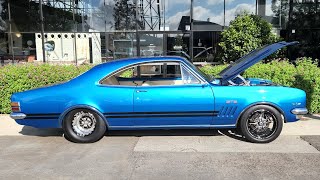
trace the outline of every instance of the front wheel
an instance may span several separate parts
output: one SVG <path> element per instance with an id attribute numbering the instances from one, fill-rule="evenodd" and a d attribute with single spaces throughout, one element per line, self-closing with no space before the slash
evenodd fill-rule
<path id="1" fill-rule="evenodd" d="M 267 143 L 272 141 L 276 139 L 280 134 L 282 130 L 283 125 L 283 121 L 281 115 L 278 110 L 270 106 L 264 105 L 257 105 L 250 108 L 246 111 L 244 113 L 241 117 L 240 122 L 240 128 L 243 134 L 248 141 L 256 143 Z"/>
<path id="2" fill-rule="evenodd" d="M 68 113 L 65 117 L 63 121 L 63 127 L 64 133 L 67 139 L 73 142 L 78 143 L 92 143 L 97 141 L 101 139 L 104 135 L 106 131 L 106 125 L 103 119 L 96 113 L 90 110 L 86 109 L 77 109 Z"/>

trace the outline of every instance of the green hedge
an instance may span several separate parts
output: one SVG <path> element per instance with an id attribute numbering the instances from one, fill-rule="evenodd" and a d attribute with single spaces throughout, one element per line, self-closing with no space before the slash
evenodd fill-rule
<path id="1" fill-rule="evenodd" d="M 8 65 L 0 68 L 0 95 L 1 99 L 0 106 L 0 113 L 10 113 L 10 97 L 12 93 L 18 92 L 35 88 L 51 84 L 68 80 L 84 72 L 92 67 L 91 65 L 76 66 L 70 65 L 55 65 L 43 64 L 39 65 L 31 64 L 26 64 L 24 65 Z M 301 58 L 296 61 L 296 66 L 285 60 L 280 61 L 276 60 L 266 64 L 262 63 L 257 64 L 247 70 L 244 75 L 246 77 L 252 77 L 268 79 L 272 80 L 275 83 L 287 86 L 300 88 L 306 91 L 307 95 L 307 102 L 308 108 L 311 113 L 320 113 L 320 70 L 317 66 L 317 62 L 309 58 Z M 217 66 L 205 66 L 200 69 L 208 74 L 215 76 L 228 65 L 219 65 Z"/>
<path id="2" fill-rule="evenodd" d="M 70 65 L 55 65 L 43 64 L 39 65 L 33 64 L 26 64 L 22 65 L 7 65 L 3 67 L 0 67 L 0 95 L 1 99 L 0 106 L 0 114 L 7 113 L 11 112 L 10 102 L 10 98 L 11 94 L 47 85 L 59 82 L 62 82 L 71 79 L 76 76 L 83 72 L 87 71 L 91 66 L 89 65 L 78 66 Z"/>
<path id="3" fill-rule="evenodd" d="M 267 79 L 272 80 L 274 83 L 286 86 L 294 87 L 305 90 L 307 94 L 307 105 L 309 112 L 314 113 L 320 113 L 320 70 L 317 66 L 318 62 L 309 58 L 301 58 L 296 60 L 295 65 L 291 64 L 286 60 L 275 60 L 268 63 L 260 63 L 253 66 L 246 71 L 243 76 L 246 77 L 251 77 Z M 224 68 L 228 65 L 219 65 L 217 66 L 205 66 L 201 68 L 204 72 L 216 76 Z"/>

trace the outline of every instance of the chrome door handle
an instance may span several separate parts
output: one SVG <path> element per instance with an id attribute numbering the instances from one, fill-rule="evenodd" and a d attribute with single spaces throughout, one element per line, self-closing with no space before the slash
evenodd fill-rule
<path id="1" fill-rule="evenodd" d="M 147 92 L 147 90 L 137 90 L 136 92 L 138 93 L 143 92 Z"/>

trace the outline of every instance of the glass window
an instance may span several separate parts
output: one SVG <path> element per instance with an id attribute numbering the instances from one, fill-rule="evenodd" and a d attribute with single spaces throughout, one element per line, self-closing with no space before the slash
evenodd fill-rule
<path id="1" fill-rule="evenodd" d="M 140 37 L 140 55 L 145 57 L 156 56 L 161 56 L 163 53 L 163 34 L 142 34 L 141 32 Z"/>
<path id="2" fill-rule="evenodd" d="M 39 8 L 39 1 L 21 0 L 17 0 L 13 1 L 11 0 L 10 3 L 10 7 L 12 23 L 12 32 L 27 32 L 40 31 L 41 28 Z M 6 8 L 6 13 L 8 13 L 7 8 L 7 6 L 2 6 L 2 8 Z"/>
<path id="3" fill-rule="evenodd" d="M 105 55 L 107 60 L 116 59 L 126 58 L 135 57 L 137 53 L 136 50 L 136 34 L 134 33 L 109 33 L 111 34 L 107 34 L 104 40 L 105 42 Z"/>
<path id="4" fill-rule="evenodd" d="M 201 28 L 210 27 L 210 31 L 221 31 L 224 25 L 229 27 L 230 21 L 234 20 L 237 15 L 244 12 L 251 13 L 255 13 L 256 0 L 236 0 L 238 1 L 230 0 L 209 0 L 205 1 L 201 0 L 194 0 L 194 28 Z M 225 16 L 224 13 L 224 2 L 225 4 Z"/>
<path id="5" fill-rule="evenodd" d="M 189 52 L 188 47 L 189 40 L 189 36 L 186 35 L 188 34 L 168 34 L 167 39 L 167 50 L 166 55 L 175 56 L 180 56 L 190 60 Z"/>
<path id="6" fill-rule="evenodd" d="M 182 75 L 183 83 L 186 84 L 199 84 L 201 83 L 195 76 L 191 74 L 191 72 L 184 67 L 182 67 Z"/>
<path id="7" fill-rule="evenodd" d="M 167 64 L 167 68 L 166 77 L 171 78 L 181 78 L 181 69 L 180 67 L 182 66 L 175 64 Z"/>
<path id="8" fill-rule="evenodd" d="M 145 64 L 138 66 L 135 67 L 135 74 L 142 78 L 160 78 L 162 79 L 181 78 L 181 74 L 180 65 L 179 63 L 175 63 L 170 62 L 166 63 L 151 63 Z M 138 73 L 139 71 L 139 75 Z"/>
<path id="9" fill-rule="evenodd" d="M 8 23 L 7 24 L 8 20 L 8 5 L 7 7 L 8 3 L 5 1 L 0 1 L 0 33 L 7 31 Z"/>
<path id="10" fill-rule="evenodd" d="M 180 85 L 184 84 L 181 78 L 181 69 L 179 63 L 171 62 L 163 62 L 159 63 L 147 63 L 139 65 L 124 69 L 109 77 L 102 80 L 100 84 L 109 85 L 113 85 L 134 86 L 150 86 L 173 85 Z"/>
<path id="11" fill-rule="evenodd" d="M 137 85 L 132 78 L 136 78 L 138 76 L 135 76 L 133 72 L 134 72 L 134 67 L 132 67 L 120 71 L 113 75 L 102 80 L 100 83 L 104 85 L 120 85 L 133 86 L 137 86 Z"/>
<path id="12" fill-rule="evenodd" d="M 44 21 L 44 30 L 47 31 L 61 32 L 62 31 L 70 31 L 74 30 L 74 19 L 75 21 L 79 20 L 80 22 L 81 18 L 80 19 L 76 13 L 74 17 L 73 14 L 73 5 L 76 9 L 78 4 L 76 0 L 73 4 L 72 0 L 67 0 L 63 1 L 57 0 L 42 0 L 42 5 Z"/>
<path id="13" fill-rule="evenodd" d="M 164 0 L 163 8 L 162 9 L 164 13 L 164 16 L 163 21 L 164 27 L 160 30 L 168 30 L 172 31 L 183 30 L 190 30 L 190 7 L 191 1 L 189 0 Z"/>

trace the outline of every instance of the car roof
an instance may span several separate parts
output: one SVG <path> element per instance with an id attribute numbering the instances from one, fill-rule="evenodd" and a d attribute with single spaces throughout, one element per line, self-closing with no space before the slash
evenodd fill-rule
<path id="1" fill-rule="evenodd" d="M 144 63 L 152 62 L 165 61 L 186 62 L 187 60 L 181 57 L 173 56 L 161 56 L 157 57 L 150 57 L 130 58 L 117 60 L 111 61 L 97 65 L 88 71 L 74 79 L 75 80 L 81 80 L 87 79 L 85 80 L 91 79 L 95 81 L 99 81 L 100 80 L 111 73 L 125 67 L 137 64 Z"/>

